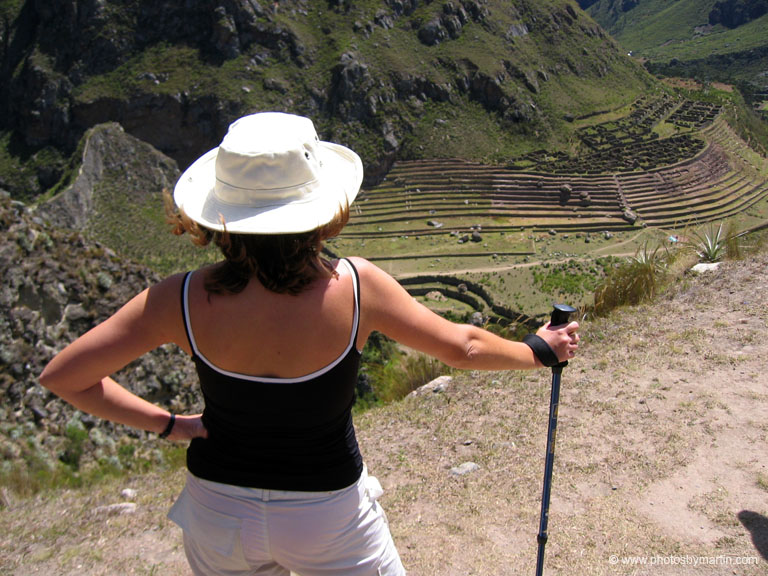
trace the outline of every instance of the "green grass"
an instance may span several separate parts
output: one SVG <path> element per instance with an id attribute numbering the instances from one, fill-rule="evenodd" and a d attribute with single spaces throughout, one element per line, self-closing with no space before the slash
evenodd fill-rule
<path id="1" fill-rule="evenodd" d="M 402 155 L 403 159 L 428 158 L 461 158 L 491 163 L 498 163 L 530 150 L 540 144 L 533 135 L 509 129 L 501 124 L 498 118 L 484 110 L 478 102 L 469 100 L 463 96 L 458 96 L 464 105 L 458 107 L 451 103 L 429 102 L 417 106 L 409 115 L 416 121 L 413 132 L 404 140 Z M 436 130 L 435 126 L 440 126 L 441 130 Z"/>
<path id="2" fill-rule="evenodd" d="M 665 2 L 661 0 L 652 0 L 638 3 L 637 7 L 622 16 L 608 28 L 617 40 L 628 50 L 632 50 L 638 54 L 647 55 L 647 51 L 670 41 L 677 42 L 688 40 L 694 36 L 694 28 L 708 22 L 708 15 L 714 0 L 703 2 L 699 0 L 680 0 L 676 2 Z M 597 15 L 599 20 L 603 19 Z"/>
<path id="3" fill-rule="evenodd" d="M 182 466 L 186 457 L 186 446 L 167 443 L 158 444 L 154 438 L 147 443 L 123 437 L 112 448 L 102 446 L 95 449 L 92 444 L 93 430 L 90 435 L 74 417 L 68 423 L 58 459 L 53 459 L 49 454 L 50 447 L 43 448 L 34 439 L 30 439 L 21 449 L 21 460 L 13 460 L 13 465 L 0 465 L 0 486 L 6 487 L 19 497 L 27 497 L 38 493 L 65 488 L 85 488 L 97 485 L 110 478 L 123 477 L 139 472 L 145 472 L 151 469 L 175 470 Z M 12 436 L 16 431 L 10 430 Z"/>
<path id="4" fill-rule="evenodd" d="M 589 10 L 591 15 L 609 31 L 626 50 L 632 50 L 635 56 L 664 61 L 674 58 L 687 60 L 740 51 L 763 46 L 768 43 L 765 33 L 768 20 L 765 16 L 734 29 L 729 29 L 719 25 L 707 29 L 709 13 L 717 0 L 680 0 L 673 2 L 662 0 L 645 0 L 629 11 L 616 15 L 604 10 L 608 3 L 598 3 Z"/>
<path id="5" fill-rule="evenodd" d="M 617 14 L 606 11 L 607 3 L 599 3 L 590 8 L 590 13 L 613 35 L 626 51 L 632 51 L 633 56 L 648 60 L 649 69 L 663 74 L 734 83 L 740 82 L 768 85 L 768 80 L 761 73 L 765 71 L 768 56 L 755 54 L 756 49 L 764 54 L 768 45 L 768 14 L 734 29 L 729 29 L 721 25 L 709 26 L 707 17 L 716 0 L 679 0 L 673 3 L 660 0 L 646 0 L 627 12 Z"/>
<path id="6" fill-rule="evenodd" d="M 718 25 L 706 34 L 696 35 L 691 26 L 682 29 L 675 24 L 677 15 L 673 14 L 667 20 L 661 16 L 658 21 L 650 22 L 629 34 L 620 35 L 618 39 L 624 47 L 638 46 L 636 55 L 664 62 L 674 58 L 681 60 L 692 60 L 744 51 L 765 46 L 768 42 L 765 31 L 768 26 L 768 15 L 767 15 L 732 30 Z M 698 22 L 706 22 L 706 17 Z"/>
<path id="7" fill-rule="evenodd" d="M 552 265 L 545 264 L 533 272 L 534 285 L 537 289 L 555 296 L 581 297 L 584 293 L 593 291 L 610 266 L 610 260 L 605 258 L 592 262 L 585 262 L 572 259 L 566 262 Z"/>
<path id="8" fill-rule="evenodd" d="M 750 107 L 745 104 L 744 100 L 738 92 L 734 92 L 730 98 L 730 104 L 726 110 L 726 115 L 729 125 L 733 126 L 737 133 L 757 152 L 764 158 L 768 156 L 768 123 L 760 118 Z"/>
<path id="9" fill-rule="evenodd" d="M 97 239 L 123 256 L 133 259 L 162 274 L 168 274 L 188 270 L 218 261 L 221 257 L 215 247 L 200 248 L 193 245 L 187 236 L 172 236 L 166 220 L 162 195 L 159 190 L 154 194 L 126 193 L 122 172 L 112 175 L 106 174 L 95 191 L 93 211 L 97 217 L 91 218 L 85 232 L 87 236 Z"/>
<path id="10" fill-rule="evenodd" d="M 187 91 L 192 97 L 218 91 L 227 88 L 230 82 L 232 63 L 225 68 L 207 65 L 200 61 L 198 51 L 192 47 L 180 45 L 157 44 L 134 56 L 124 64 L 105 74 L 91 77 L 74 91 L 76 99 L 87 102 L 103 98 L 115 98 L 126 99 L 132 96 L 148 92 L 160 94 L 176 94 Z M 151 74 L 158 78 L 159 82 L 155 82 L 144 74 Z"/>

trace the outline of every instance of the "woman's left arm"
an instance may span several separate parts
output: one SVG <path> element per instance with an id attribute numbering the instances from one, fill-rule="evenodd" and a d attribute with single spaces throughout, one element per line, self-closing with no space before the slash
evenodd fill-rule
<path id="1" fill-rule="evenodd" d="M 112 316 L 86 333 L 69 345 L 52 359 L 40 376 L 41 384 L 80 410 L 108 420 L 144 430 L 160 433 L 168 427 L 170 415 L 168 411 L 137 396 L 120 385 L 110 376 L 137 358 L 165 343 L 174 342 L 186 349 L 187 344 L 179 335 L 179 329 L 183 332 L 180 307 L 181 276 L 172 276 L 137 295 Z M 199 415 L 178 416 L 169 439 L 180 440 L 206 435 Z"/>

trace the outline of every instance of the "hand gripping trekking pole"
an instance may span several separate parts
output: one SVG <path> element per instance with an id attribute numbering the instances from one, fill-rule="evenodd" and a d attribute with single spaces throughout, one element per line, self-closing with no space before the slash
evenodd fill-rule
<path id="1" fill-rule="evenodd" d="M 560 387 L 560 381 L 562 370 L 569 363 L 565 361 L 552 367 L 552 381 L 545 465 L 539 533 L 537 538 L 538 546 L 536 576 L 542 576 L 543 572 L 544 549 L 548 538 L 547 529 L 553 467 Z M 570 314 L 577 310 L 569 305 L 556 304 L 551 314 L 551 326 L 556 326 L 568 323 Z"/>

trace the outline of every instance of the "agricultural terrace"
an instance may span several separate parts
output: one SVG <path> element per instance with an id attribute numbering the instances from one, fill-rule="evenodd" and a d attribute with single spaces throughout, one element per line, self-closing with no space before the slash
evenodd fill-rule
<path id="1" fill-rule="evenodd" d="M 424 299 L 433 309 L 462 318 L 476 311 L 495 321 L 526 323 L 550 310 L 552 301 L 589 302 L 592 290 L 613 258 L 632 256 L 642 244 L 667 244 L 686 237 L 701 224 L 733 219 L 746 228 L 768 218 L 768 161 L 752 150 L 727 124 L 718 105 L 665 96 L 652 100 L 639 100 L 623 118 L 589 124 L 590 119 L 574 119 L 584 124 L 574 132 L 580 141 L 578 156 L 550 155 L 541 150 L 510 161 L 506 166 L 445 159 L 398 162 L 379 186 L 361 191 L 344 234 L 329 245 L 331 252 L 357 254 L 369 258 L 401 280 L 414 295 Z"/>

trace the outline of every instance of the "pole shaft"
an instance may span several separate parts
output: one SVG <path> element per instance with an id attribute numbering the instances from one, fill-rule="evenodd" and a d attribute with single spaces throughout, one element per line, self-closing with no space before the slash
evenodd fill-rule
<path id="1" fill-rule="evenodd" d="M 554 462 L 554 453 L 556 441 L 556 434 L 560 387 L 560 380 L 563 367 L 559 365 L 552 368 L 552 382 L 549 417 L 545 465 L 539 532 L 537 539 L 538 545 L 536 576 L 543 576 L 543 566 L 544 550 L 548 535 L 547 532 L 552 475 Z"/>
<path id="2" fill-rule="evenodd" d="M 545 471 L 542 494 L 542 500 L 539 533 L 537 538 L 538 544 L 538 550 L 536 572 L 536 576 L 542 576 L 543 568 L 544 550 L 548 536 L 547 531 L 552 475 L 553 470 L 560 388 L 560 381 L 563 368 L 569 364 L 566 360 L 552 367 L 552 381 L 545 465 Z M 576 309 L 568 305 L 560 304 L 555 304 L 550 319 L 550 326 L 561 326 L 569 321 L 570 314 L 575 313 Z"/>

